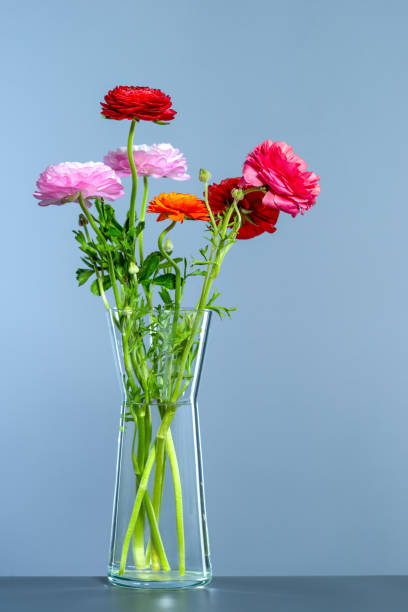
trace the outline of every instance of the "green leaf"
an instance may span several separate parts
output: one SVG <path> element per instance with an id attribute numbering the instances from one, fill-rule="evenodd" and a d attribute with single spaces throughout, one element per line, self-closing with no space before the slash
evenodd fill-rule
<path id="1" fill-rule="evenodd" d="M 112 206 L 108 204 L 104 204 L 104 209 L 106 220 L 110 223 L 111 223 L 116 227 L 120 229 L 122 229 L 122 227 L 115 217 L 115 210 Z"/>
<path id="2" fill-rule="evenodd" d="M 91 269 L 94 269 L 94 263 L 90 258 L 86 257 L 80 257 L 81 261 L 86 264 L 87 267 Z M 98 266 L 98 270 L 100 269 Z"/>
<path id="3" fill-rule="evenodd" d="M 132 240 L 135 238 L 144 230 L 145 226 L 145 222 L 143 221 L 139 221 L 135 227 L 131 228 L 129 226 L 129 210 L 126 216 L 126 220 L 123 227 L 124 233 Z"/>
<path id="4" fill-rule="evenodd" d="M 221 294 L 220 292 L 215 291 L 213 295 L 209 301 L 207 302 L 206 307 L 210 307 L 213 303 Z"/>
<path id="5" fill-rule="evenodd" d="M 163 301 L 165 305 L 172 305 L 173 303 L 170 295 L 167 289 L 163 287 L 159 292 L 159 294 Z"/>
<path id="6" fill-rule="evenodd" d="M 74 230 L 73 232 L 75 236 L 75 238 L 79 243 L 81 246 L 86 245 L 86 241 L 85 236 L 81 231 L 78 231 Z"/>
<path id="7" fill-rule="evenodd" d="M 134 231 L 135 237 L 136 237 L 143 231 L 145 227 L 145 223 L 144 221 L 140 221 L 136 226 L 133 231 Z"/>
<path id="8" fill-rule="evenodd" d="M 207 260 L 208 259 L 206 254 L 209 247 L 207 244 L 205 247 L 200 249 L 199 251 L 203 258 L 203 259 Z"/>
<path id="9" fill-rule="evenodd" d="M 164 287 L 168 289 L 175 289 L 176 283 L 176 278 L 175 274 L 171 273 L 167 273 L 158 276 L 153 279 L 153 284 L 158 285 Z"/>
<path id="10" fill-rule="evenodd" d="M 107 225 L 105 229 L 105 235 L 107 235 L 110 239 L 114 241 L 116 237 L 117 238 L 122 237 L 122 230 L 120 226 L 119 228 L 114 225 Z"/>
<path id="11" fill-rule="evenodd" d="M 90 269 L 84 269 L 80 268 L 76 270 L 76 280 L 78 281 L 78 285 L 80 286 L 86 283 L 89 278 L 94 274 L 94 270 Z"/>
<path id="12" fill-rule="evenodd" d="M 228 315 L 229 318 L 231 318 L 231 314 L 229 313 L 236 311 L 236 308 L 219 307 L 213 306 L 208 306 L 208 305 L 205 307 L 217 313 L 222 320 L 223 316 Z"/>
<path id="13" fill-rule="evenodd" d="M 196 276 L 202 275 L 200 276 L 206 276 L 206 272 L 202 270 L 197 270 L 192 272 L 191 272 L 186 275 L 187 277 Z"/>
<path id="14" fill-rule="evenodd" d="M 153 275 L 157 269 L 160 263 L 162 255 L 157 250 L 147 256 L 138 275 L 139 282 L 145 281 Z"/>
<path id="15" fill-rule="evenodd" d="M 165 260 L 159 265 L 158 269 L 164 269 L 172 266 L 171 265 L 167 260 Z M 173 260 L 176 264 L 181 262 L 185 258 L 179 257 L 175 258 Z"/>
<path id="16" fill-rule="evenodd" d="M 99 290 L 98 281 L 96 280 L 98 279 L 94 280 L 90 287 L 91 292 L 96 296 L 100 296 L 101 294 Z M 111 277 L 105 276 L 103 280 L 103 287 L 104 291 L 105 291 L 111 287 L 111 282 L 110 278 Z"/>
<path id="17" fill-rule="evenodd" d="M 99 216 L 103 216 L 103 208 L 102 201 L 98 198 L 96 198 L 94 202 L 95 206 L 96 209 L 99 215 Z"/>

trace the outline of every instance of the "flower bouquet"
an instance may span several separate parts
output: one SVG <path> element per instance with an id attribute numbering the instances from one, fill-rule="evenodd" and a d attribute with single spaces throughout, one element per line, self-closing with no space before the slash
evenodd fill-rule
<path id="1" fill-rule="evenodd" d="M 127 145 L 107 153 L 103 162 L 67 162 L 50 166 L 40 175 L 34 195 L 42 206 L 79 203 L 79 228 L 74 232 L 83 263 L 76 273 L 79 286 L 89 282 L 91 292 L 102 299 L 108 314 L 123 396 L 108 578 L 115 585 L 148 588 L 197 586 L 209 582 L 211 574 L 196 396 L 210 318 L 213 311 L 222 317 L 234 310 L 219 304 L 220 293 L 212 287 L 227 254 L 238 241 L 254 238 L 265 232 L 274 233 L 281 212 L 295 216 L 308 210 L 315 202 L 320 190 L 319 179 L 286 143 L 267 140 L 250 152 L 244 161 L 242 175 L 210 184 L 210 173 L 202 169 L 198 175 L 203 187 L 203 196 L 175 192 L 163 193 L 148 201 L 148 180 L 164 177 L 179 181 L 189 180 L 185 156 L 170 144 L 134 145 L 135 129 L 139 121 L 149 121 L 161 125 L 169 124 L 176 115 L 170 97 L 156 88 L 119 86 L 108 93 L 101 104 L 103 117 L 113 120 L 130 120 Z M 176 255 L 169 235 L 176 224 L 194 220 L 203 224 L 203 245 L 190 260 L 182 253 Z M 168 221 L 159 236 L 156 249 L 147 254 L 144 248 L 147 214 L 157 214 L 157 221 Z M 109 203 L 124 195 L 121 177 L 131 176 L 130 204 L 123 221 L 118 220 L 116 211 Z M 200 277 L 200 291 L 194 308 L 186 308 L 183 303 L 184 290 L 190 277 Z M 142 178 L 142 195 L 139 209 L 136 202 Z"/>

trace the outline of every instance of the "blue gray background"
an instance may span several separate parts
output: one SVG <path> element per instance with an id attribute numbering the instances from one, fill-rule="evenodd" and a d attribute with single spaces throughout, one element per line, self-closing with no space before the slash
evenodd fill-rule
<path id="1" fill-rule="evenodd" d="M 407 6 L 405 2 L 245 1 L 69 1 L 3 2 L 0 39 L 2 63 L 2 213 L 1 218 L 2 336 L 0 460 L 1 472 L 0 573 L 6 575 L 75 575 L 104 573 L 107 560 L 120 398 L 103 307 L 84 287 L 78 291 L 73 274 L 80 260 L 71 233 L 77 221 L 77 206 L 39 208 L 31 195 L 37 176 L 50 162 L 100 160 L 108 149 L 125 143 L 128 122 L 103 121 L 99 115 L 99 101 L 114 84 L 147 84 L 171 93 L 179 114 L 171 126 L 138 125 L 136 143 L 171 142 L 186 154 L 193 180 L 177 187 L 199 193 L 198 168 L 207 167 L 216 179 L 239 174 L 246 152 L 266 138 L 288 141 L 321 177 L 322 193 L 315 208 L 303 217 L 281 216 L 278 233 L 238 244 L 225 262 L 219 282 L 225 304 L 239 306 L 232 320 L 213 323 L 200 395 L 201 418 L 209 521 L 214 566 L 217 574 L 380 574 L 408 572 L 407 272 Z M 177 252 L 195 253 L 202 229 L 185 223 L 174 237 Z M 175 184 L 155 182 L 153 192 L 174 188 Z"/>

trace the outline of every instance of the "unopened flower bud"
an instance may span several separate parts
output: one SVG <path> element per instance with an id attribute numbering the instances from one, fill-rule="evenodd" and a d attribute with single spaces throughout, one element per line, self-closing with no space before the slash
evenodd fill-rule
<path id="1" fill-rule="evenodd" d="M 164 243 L 164 251 L 169 255 L 173 252 L 174 246 L 170 238 L 167 238 Z"/>
<path id="2" fill-rule="evenodd" d="M 131 262 L 129 266 L 129 270 L 128 270 L 130 275 L 133 276 L 137 275 L 138 271 L 139 273 L 139 268 L 136 263 L 132 262 Z"/>
<path id="3" fill-rule="evenodd" d="M 126 306 L 123 310 L 123 314 L 127 317 L 129 318 L 132 314 L 132 309 L 128 306 Z"/>
<path id="4" fill-rule="evenodd" d="M 80 213 L 78 222 L 80 227 L 84 227 L 88 224 L 88 220 L 86 218 L 82 213 L 81 215 Z"/>
<path id="5" fill-rule="evenodd" d="M 206 170 L 201 168 L 199 172 L 199 178 L 200 182 L 208 182 L 211 178 L 211 174 L 210 172 Z"/>
<path id="6" fill-rule="evenodd" d="M 244 199 L 244 192 L 242 189 L 234 188 L 233 190 L 232 188 L 231 194 L 234 199 L 236 202 L 240 201 Z"/>

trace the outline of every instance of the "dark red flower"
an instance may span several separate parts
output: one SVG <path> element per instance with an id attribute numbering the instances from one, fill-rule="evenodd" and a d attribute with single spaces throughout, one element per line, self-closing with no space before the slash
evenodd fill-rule
<path id="1" fill-rule="evenodd" d="M 171 98 L 160 90 L 147 87 L 137 86 L 117 86 L 106 95 L 103 102 L 101 102 L 102 110 L 102 115 L 107 118 L 118 120 L 125 119 L 133 120 L 133 119 L 149 121 L 160 121 L 167 122 L 172 120 L 176 114 L 175 110 L 171 108 L 172 105 Z"/>
<path id="2" fill-rule="evenodd" d="M 238 239 L 248 239 L 259 235 L 265 232 L 273 233 L 277 230 L 275 226 L 279 215 L 279 211 L 263 204 L 262 200 L 264 195 L 263 191 L 255 191 L 245 195 L 244 199 L 237 203 L 242 217 L 242 224 L 237 236 Z M 209 204 L 214 214 L 221 213 L 234 201 L 230 191 L 239 187 L 240 177 L 223 179 L 219 184 L 214 183 L 209 185 L 208 192 Z"/>

